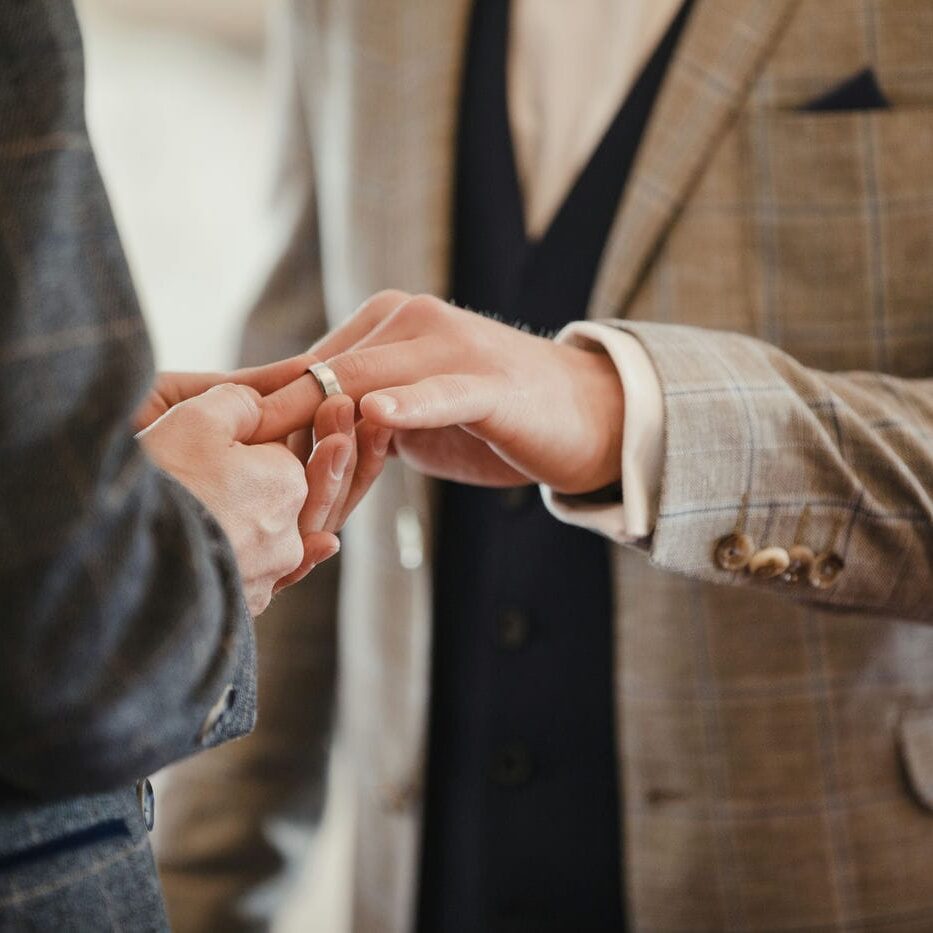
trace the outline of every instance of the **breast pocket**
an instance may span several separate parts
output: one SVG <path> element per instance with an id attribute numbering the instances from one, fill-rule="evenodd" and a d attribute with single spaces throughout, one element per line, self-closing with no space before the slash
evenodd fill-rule
<path id="1" fill-rule="evenodd" d="M 805 363 L 827 369 L 878 369 L 907 376 L 928 376 L 933 370 L 933 108 L 831 112 L 756 112 L 747 116 L 744 128 L 749 157 L 747 182 L 754 207 L 752 222 L 763 300 L 762 313 L 766 335 Z"/>

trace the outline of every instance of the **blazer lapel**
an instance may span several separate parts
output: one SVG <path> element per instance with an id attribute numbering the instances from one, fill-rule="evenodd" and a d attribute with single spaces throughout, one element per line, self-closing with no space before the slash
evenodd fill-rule
<path id="1" fill-rule="evenodd" d="M 799 0 L 698 0 L 661 91 L 630 180 L 606 246 L 589 306 L 589 317 L 619 316 L 633 295 L 637 285 L 714 148 L 714 144 L 739 109 L 751 85 Z"/>

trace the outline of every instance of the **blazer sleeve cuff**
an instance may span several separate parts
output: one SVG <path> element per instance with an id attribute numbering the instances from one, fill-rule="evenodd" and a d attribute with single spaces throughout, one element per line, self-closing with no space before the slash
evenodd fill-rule
<path id="1" fill-rule="evenodd" d="M 192 743 L 186 754 L 213 747 L 248 734 L 255 727 L 257 698 L 256 681 L 257 657 L 253 622 L 244 599 L 234 554 L 223 530 L 210 511 L 174 477 L 159 470 L 163 482 L 185 500 L 204 528 L 210 562 L 215 567 L 222 596 L 222 608 L 220 614 L 224 621 L 216 658 L 198 689 L 191 692 Z"/>
<path id="2" fill-rule="evenodd" d="M 665 440 L 658 511 L 647 553 L 655 567 L 716 583 L 761 587 L 780 594 L 838 608 L 878 611 L 907 618 L 929 619 L 929 575 L 917 574 L 918 585 L 904 585 L 911 568 L 929 567 L 930 501 L 919 478 L 928 462 L 928 448 L 919 441 L 925 430 L 922 387 L 869 373 L 824 373 L 807 368 L 779 349 L 743 334 L 666 323 L 611 321 L 613 326 L 637 338 L 654 364 L 663 391 Z M 813 553 L 815 562 L 799 582 L 779 569 L 797 543 Z M 739 533 L 751 555 L 744 567 L 731 567 L 725 542 Z M 880 438 L 877 425 L 896 424 L 901 428 Z"/>
<path id="3" fill-rule="evenodd" d="M 571 323 L 555 339 L 588 349 L 598 349 L 608 354 L 618 372 L 625 398 L 625 418 L 621 459 L 621 485 L 609 502 L 594 504 L 587 497 L 559 495 L 546 485 L 541 487 L 544 503 L 551 513 L 561 521 L 594 531 L 620 543 L 630 544 L 645 541 L 650 537 L 656 521 L 664 447 L 663 435 L 664 411 L 663 396 L 659 379 L 649 355 L 636 337 L 607 324 L 587 321 Z"/>

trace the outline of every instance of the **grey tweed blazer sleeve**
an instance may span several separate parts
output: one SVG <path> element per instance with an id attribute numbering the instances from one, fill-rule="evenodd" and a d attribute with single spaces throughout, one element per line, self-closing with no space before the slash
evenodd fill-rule
<path id="1" fill-rule="evenodd" d="M 129 419 L 150 384 L 152 365 L 146 335 L 84 125 L 82 50 L 72 6 L 59 0 L 0 3 L 0 788 L 46 798 L 121 786 L 192 752 L 249 731 L 254 719 L 254 653 L 252 625 L 240 592 L 233 556 L 217 524 L 187 491 L 148 462 L 133 437 Z"/>

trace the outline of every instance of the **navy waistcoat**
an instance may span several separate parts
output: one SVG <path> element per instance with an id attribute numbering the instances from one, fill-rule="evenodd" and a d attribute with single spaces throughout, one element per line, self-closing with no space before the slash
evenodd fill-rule
<path id="1" fill-rule="evenodd" d="M 612 600 L 608 544 L 594 534 L 558 522 L 545 511 L 536 488 L 489 490 L 448 483 L 442 489 L 437 538 L 432 702 L 418 927 L 426 933 L 494 933 L 509 931 L 597 933 L 624 928 L 616 737 L 614 725 Z M 527 238 L 510 134 L 506 90 L 509 6 L 506 0 L 477 0 L 473 12 L 462 92 L 456 192 L 452 295 L 457 303 L 548 333 L 584 316 L 600 257 L 649 115 L 688 12 L 685 7 L 651 59 L 544 236 L 535 242 Z"/>

